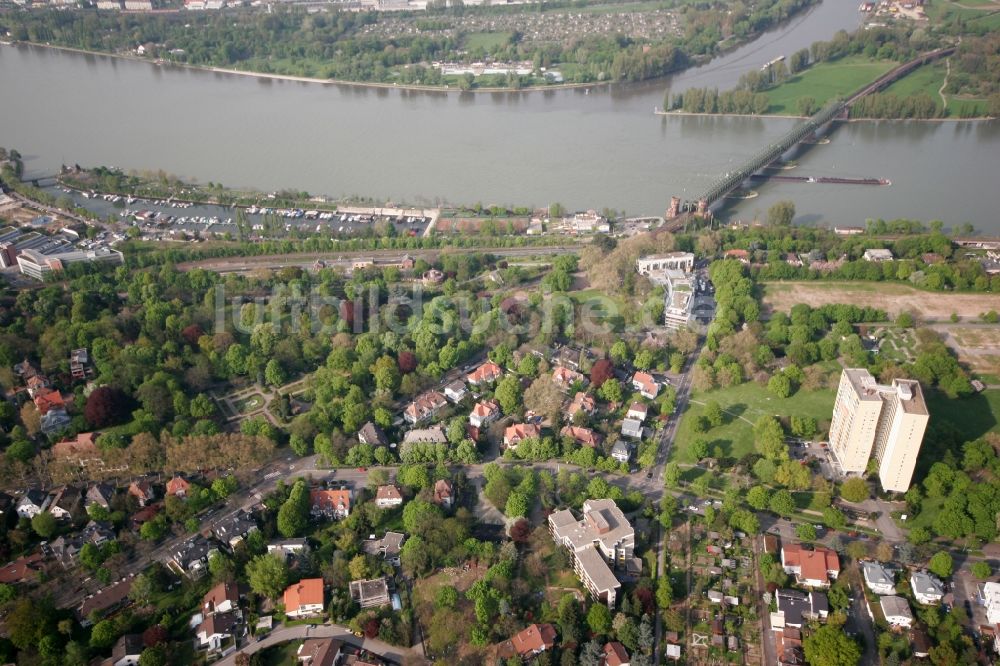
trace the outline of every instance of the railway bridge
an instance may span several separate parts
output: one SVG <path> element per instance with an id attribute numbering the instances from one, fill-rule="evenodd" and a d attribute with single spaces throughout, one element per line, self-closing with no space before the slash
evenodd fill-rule
<path id="1" fill-rule="evenodd" d="M 713 183 L 704 193 L 692 200 L 684 200 L 676 196 L 672 197 L 666 215 L 668 226 L 679 227 L 686 223 L 688 216 L 710 217 L 715 206 L 733 191 L 749 183 L 750 178 L 788 154 L 802 142 L 814 140 L 822 135 L 833 121 L 848 119 L 849 107 L 864 96 L 880 91 L 924 64 L 950 55 L 956 50 L 953 46 L 926 53 L 893 69 L 843 100 L 833 100 L 818 112 L 795 126 L 778 139 L 759 150 L 736 169 L 725 174 Z"/>

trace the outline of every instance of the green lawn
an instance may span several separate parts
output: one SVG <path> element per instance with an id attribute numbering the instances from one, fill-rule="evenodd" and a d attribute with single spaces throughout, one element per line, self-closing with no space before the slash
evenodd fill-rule
<path id="1" fill-rule="evenodd" d="M 473 50 L 480 46 L 487 51 L 491 51 L 500 46 L 507 44 L 510 40 L 512 33 L 506 32 L 476 32 L 466 34 L 464 38 L 464 45 L 467 50 Z"/>
<path id="2" fill-rule="evenodd" d="M 895 94 L 900 97 L 906 97 L 923 92 L 931 97 L 939 108 L 941 104 L 938 92 L 944 81 L 947 69 L 944 61 L 940 60 L 921 67 L 890 85 L 884 92 Z"/>
<path id="3" fill-rule="evenodd" d="M 955 429 L 962 441 L 974 440 L 990 432 L 1000 433 L 1000 390 L 990 390 L 965 398 L 953 400 L 935 390 L 925 391 L 925 398 L 931 418 L 930 426 L 949 426 Z"/>
<path id="4" fill-rule="evenodd" d="M 801 390 L 786 399 L 781 399 L 754 383 L 750 382 L 738 386 L 705 392 L 692 393 L 692 402 L 682 418 L 670 459 L 683 463 L 693 463 L 698 462 L 690 450 L 691 443 L 699 437 L 707 440 L 711 449 L 718 445 L 726 456 L 738 458 L 754 450 L 752 423 L 762 415 L 778 415 L 786 418 L 794 415 L 815 417 L 822 427 L 829 422 L 836 391 L 831 389 L 810 392 Z M 694 423 L 703 412 L 703 407 L 695 402 L 703 403 L 715 399 L 728 414 L 723 425 L 703 434 L 695 433 Z"/>
<path id="5" fill-rule="evenodd" d="M 980 98 L 965 98 L 946 95 L 947 103 L 948 116 L 957 118 L 970 117 L 979 117 L 988 115 L 989 109 L 989 100 Z"/>
<path id="6" fill-rule="evenodd" d="M 284 643 L 271 647 L 267 648 L 260 653 L 259 662 L 263 666 L 286 666 L 297 663 L 297 652 L 303 641 L 296 640 Z"/>
<path id="7" fill-rule="evenodd" d="M 799 114 L 797 101 L 803 97 L 813 97 L 819 107 L 835 97 L 844 97 L 873 81 L 896 65 L 892 60 L 874 60 L 861 56 L 850 56 L 836 61 L 819 63 L 799 74 L 790 78 L 784 83 L 767 92 L 770 103 L 768 112 L 775 114 Z"/>

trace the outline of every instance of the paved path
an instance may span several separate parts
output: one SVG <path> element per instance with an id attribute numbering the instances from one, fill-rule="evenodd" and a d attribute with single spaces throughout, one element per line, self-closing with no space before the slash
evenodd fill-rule
<path id="1" fill-rule="evenodd" d="M 393 646 L 379 640 L 355 637 L 346 627 L 329 624 L 323 625 L 301 625 L 289 627 L 282 626 L 274 630 L 259 641 L 251 642 L 242 648 L 216 663 L 222 666 L 235 666 L 237 654 L 243 653 L 249 655 L 272 646 L 294 640 L 303 640 L 307 638 L 334 638 L 377 654 L 398 664 L 421 664 L 427 662 L 419 650 L 410 649 Z"/>

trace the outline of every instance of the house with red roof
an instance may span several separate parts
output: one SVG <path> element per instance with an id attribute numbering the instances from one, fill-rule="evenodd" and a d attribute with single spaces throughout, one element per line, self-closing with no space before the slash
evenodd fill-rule
<path id="1" fill-rule="evenodd" d="M 748 251 L 744 249 L 732 249 L 725 251 L 724 258 L 729 259 L 736 259 L 744 264 L 749 264 L 750 255 Z"/>
<path id="2" fill-rule="evenodd" d="M 539 426 L 534 424 L 518 423 L 510 426 L 505 429 L 503 443 L 505 448 L 514 449 L 521 441 L 531 438 L 539 438 L 541 435 L 541 430 Z"/>
<path id="3" fill-rule="evenodd" d="M 452 483 L 445 479 L 440 479 L 435 483 L 433 491 L 433 501 L 437 504 L 449 508 L 452 506 L 454 498 L 454 489 Z"/>
<path id="4" fill-rule="evenodd" d="M 795 576 L 797 581 L 804 586 L 825 588 L 830 586 L 830 582 L 838 577 L 840 570 L 839 557 L 835 551 L 822 547 L 817 546 L 814 550 L 807 550 L 800 544 L 782 545 L 781 553 L 782 565 L 785 572 Z"/>
<path id="5" fill-rule="evenodd" d="M 297 618 L 321 615 L 324 609 L 324 590 L 322 578 L 303 579 L 285 589 L 283 596 L 286 617 Z"/>
<path id="6" fill-rule="evenodd" d="M 467 382 L 475 386 L 491 384 L 501 378 L 503 374 L 502 368 L 491 361 L 487 361 L 467 375 Z"/>
<path id="7" fill-rule="evenodd" d="M 571 419 L 579 412 L 583 412 L 588 415 L 593 414 L 596 410 L 596 401 L 594 397 L 583 392 L 577 392 L 572 402 L 565 408 L 564 415 L 567 419 Z"/>
<path id="8" fill-rule="evenodd" d="M 414 399 L 404 410 L 404 419 L 412 425 L 429 419 L 433 417 L 448 404 L 447 399 L 440 393 L 436 391 L 428 391 Z"/>
<path id="9" fill-rule="evenodd" d="M 499 419 L 502 414 L 500 406 L 496 400 L 485 401 L 477 402 L 473 408 L 469 416 L 469 421 L 472 426 L 477 428 L 481 428 Z"/>
<path id="10" fill-rule="evenodd" d="M 65 410 L 65 402 L 63 397 L 58 390 L 47 388 L 43 388 L 36 392 L 33 399 L 36 408 L 41 415 L 45 415 L 51 410 Z"/>
<path id="11" fill-rule="evenodd" d="M 171 495 L 182 498 L 186 497 L 187 492 L 190 490 L 190 482 L 178 475 L 176 475 L 168 481 L 166 485 L 166 495 Z"/>
<path id="12" fill-rule="evenodd" d="M 642 396 L 648 399 L 655 399 L 658 394 L 659 387 L 654 378 L 649 373 L 638 371 L 632 376 L 632 385 L 633 389 L 639 391 Z"/>
<path id="13" fill-rule="evenodd" d="M 600 445 L 602 439 L 600 435 L 591 429 L 586 427 L 567 425 L 560 430 L 560 437 L 567 437 L 572 439 L 578 444 L 595 448 Z"/>
<path id="14" fill-rule="evenodd" d="M 394 485 L 384 485 L 377 488 L 375 500 L 376 506 L 384 509 L 399 506 L 403 503 L 403 498 L 399 489 Z"/>
<path id="15" fill-rule="evenodd" d="M 556 638 L 556 631 L 553 625 L 547 624 L 532 624 L 516 634 L 510 639 L 499 645 L 498 655 L 506 659 L 517 656 L 523 659 L 529 659 L 554 647 Z"/>
<path id="16" fill-rule="evenodd" d="M 605 644 L 603 651 L 603 666 L 630 666 L 630 658 L 625 648 L 620 642 L 613 641 Z"/>
<path id="17" fill-rule="evenodd" d="M 351 492 L 347 489 L 312 489 L 310 493 L 311 512 L 313 516 L 322 516 L 328 518 L 345 518 L 349 515 L 351 506 Z"/>
<path id="18" fill-rule="evenodd" d="M 587 378 L 582 374 L 566 367 L 558 366 L 553 370 L 552 377 L 553 383 L 558 387 L 564 390 L 569 389 L 574 383 L 579 382 L 584 386 L 587 382 Z"/>

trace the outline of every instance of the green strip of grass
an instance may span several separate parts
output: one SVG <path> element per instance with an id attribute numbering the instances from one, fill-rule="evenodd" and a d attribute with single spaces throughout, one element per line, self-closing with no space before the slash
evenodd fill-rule
<path id="1" fill-rule="evenodd" d="M 837 97 L 845 97 L 873 81 L 897 64 L 888 60 L 875 60 L 860 56 L 851 56 L 834 61 L 820 63 L 791 78 L 767 93 L 770 104 L 768 112 L 774 114 L 798 114 L 798 99 L 805 97 L 812 97 L 818 107 Z"/>

